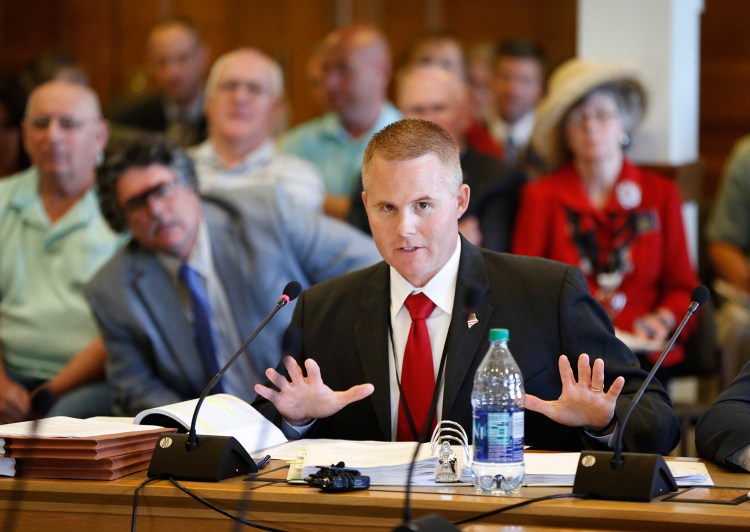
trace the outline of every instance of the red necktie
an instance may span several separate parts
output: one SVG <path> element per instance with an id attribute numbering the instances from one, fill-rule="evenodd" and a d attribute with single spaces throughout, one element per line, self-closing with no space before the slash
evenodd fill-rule
<path id="1" fill-rule="evenodd" d="M 435 308 L 435 304 L 423 293 L 419 293 L 408 296 L 405 303 L 412 320 L 404 354 L 401 376 L 401 392 L 403 396 L 400 402 L 398 417 L 397 436 L 397 441 L 414 441 L 415 437 L 410 428 L 404 408 L 404 399 L 406 402 L 417 432 L 418 438 L 423 432 L 435 388 L 433 360 L 429 334 L 425 320 Z"/>

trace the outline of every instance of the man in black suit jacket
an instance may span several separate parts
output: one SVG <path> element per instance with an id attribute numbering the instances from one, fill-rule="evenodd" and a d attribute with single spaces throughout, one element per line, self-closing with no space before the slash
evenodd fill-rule
<path id="1" fill-rule="evenodd" d="M 308 437 L 390 440 L 394 438 L 399 399 L 396 367 L 406 341 L 400 315 L 405 285 L 414 292 L 424 291 L 438 306 L 427 321 L 436 369 L 445 360 L 445 380 L 436 389 L 441 395 L 439 418 L 457 421 L 471 434 L 472 422 L 471 394 L 474 374 L 488 348 L 488 330 L 497 326 L 510 329 L 510 345 L 524 377 L 526 394 L 526 444 L 545 449 L 578 449 L 610 445 L 612 432 L 645 377 L 635 356 L 614 337 L 611 322 L 589 293 L 583 276 L 576 268 L 540 259 L 510 256 L 479 249 L 458 236 L 457 221 L 468 205 L 469 189 L 461 180 L 458 145 L 444 129 L 423 120 L 405 120 L 392 124 L 373 137 L 364 155 L 364 198 L 374 238 L 385 263 L 326 282 L 305 292 L 297 305 L 291 326 L 300 328 L 306 376 L 291 356 L 284 359 L 289 378 L 270 368 L 265 374 L 277 389 L 257 384 L 256 391 L 272 403 L 285 420 L 285 428 L 296 428 Z M 627 451 L 668 453 L 679 440 L 678 422 L 665 391 L 656 381 L 648 387 L 626 430 L 624 444 Z M 570 366 L 578 352 L 601 356 L 590 366 L 589 355 L 583 354 Z M 469 313 L 473 313 L 479 322 L 470 326 Z"/>
<path id="2" fill-rule="evenodd" d="M 709 410 L 702 415 L 697 424 L 695 438 L 696 447 L 700 456 L 730 470 L 741 471 L 750 471 L 750 363 L 747 363 L 736 377 L 719 396 Z"/>

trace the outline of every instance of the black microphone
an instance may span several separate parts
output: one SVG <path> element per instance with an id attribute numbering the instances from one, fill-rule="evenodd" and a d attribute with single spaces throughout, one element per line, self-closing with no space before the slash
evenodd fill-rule
<path id="1" fill-rule="evenodd" d="M 258 471 L 257 465 L 246 451 L 233 436 L 203 435 L 199 437 L 196 432 L 198 414 L 204 400 L 223 375 L 281 308 L 297 298 L 301 292 L 301 285 L 296 281 L 290 281 L 275 306 L 224 366 L 216 373 L 206 386 L 198 399 L 193 415 L 188 434 L 162 433 L 156 443 L 148 472 L 150 478 L 172 478 L 186 480 L 211 481 L 215 482 L 229 477 Z"/>
<path id="2" fill-rule="evenodd" d="M 631 405 L 616 431 L 614 452 L 598 451 L 583 451 L 580 456 L 573 489 L 573 493 L 592 498 L 615 500 L 649 501 L 660 494 L 677 490 L 676 483 L 662 456 L 654 454 L 622 452 L 624 431 L 629 418 L 649 384 L 694 312 L 709 299 L 709 291 L 705 285 L 699 285 L 692 292 L 690 305 L 683 319 L 655 364 L 637 392 Z"/>

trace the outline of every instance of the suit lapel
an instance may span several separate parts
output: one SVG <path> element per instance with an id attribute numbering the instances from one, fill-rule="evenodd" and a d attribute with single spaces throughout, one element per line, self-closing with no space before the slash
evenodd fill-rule
<path id="1" fill-rule="evenodd" d="M 192 333 L 192 329 L 181 308 L 181 303 L 169 275 L 154 255 L 137 251 L 140 255 L 135 264 L 134 288 L 159 331 L 168 350 L 164 355 L 170 356 L 175 367 L 179 369 L 195 389 L 201 389 L 205 384 L 205 377 L 200 363 L 201 357 L 196 348 Z"/>
<path id="2" fill-rule="evenodd" d="M 360 296 L 360 305 L 361 317 L 355 325 L 355 340 L 361 365 L 366 381 L 374 384 L 375 390 L 370 398 L 384 439 L 391 440 L 391 420 L 388 348 L 389 296 L 390 292 L 389 283 L 388 267 L 384 262 L 374 273 Z"/>
<path id="3" fill-rule="evenodd" d="M 462 247 L 452 317 L 444 349 L 447 357 L 443 403 L 443 416 L 449 412 L 475 358 L 484 354 L 478 352 L 483 340 L 487 338 L 489 325 L 494 308 L 486 303 L 486 296 L 490 289 L 480 250 L 462 238 Z M 470 300 L 481 301 L 474 311 L 479 322 L 469 328 L 467 324 L 468 317 L 467 304 Z M 474 290 L 475 294 L 469 295 Z"/>
<path id="4" fill-rule="evenodd" d="M 241 231 L 230 216 L 220 216 L 211 204 L 204 202 L 204 212 L 211 242 L 212 257 L 218 277 L 222 284 L 235 320 L 237 330 L 241 337 L 249 333 L 251 324 L 238 321 L 243 317 L 252 316 L 252 303 L 248 289 L 243 281 L 248 278 L 248 274 L 242 268 L 246 261 L 237 256 L 240 250 L 247 248 L 243 245 Z"/>

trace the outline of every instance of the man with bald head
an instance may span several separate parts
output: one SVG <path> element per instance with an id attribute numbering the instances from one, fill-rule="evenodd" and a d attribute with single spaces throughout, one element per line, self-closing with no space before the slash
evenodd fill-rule
<path id="1" fill-rule="evenodd" d="M 156 93 L 124 104 L 110 113 L 114 124 L 146 131 L 165 132 L 170 139 L 183 146 L 193 145 L 206 138 L 206 126 L 203 114 L 203 79 L 209 63 L 209 52 L 194 24 L 186 18 L 176 17 L 159 22 L 151 29 L 148 39 L 148 53 L 149 73 Z"/>
<path id="2" fill-rule="evenodd" d="M 88 87 L 57 79 L 41 85 L 31 93 L 23 123 L 24 144 L 33 166 L 4 180 L 0 185 L 0 354 L 0 423 L 20 421 L 47 410 L 50 402 L 56 402 L 49 414 L 82 417 L 108 413 L 109 393 L 102 380 L 105 351 L 83 295 L 83 286 L 95 272 L 116 250 L 120 242 L 101 217 L 93 187 L 95 165 L 108 139 L 108 124 L 102 120 L 97 97 Z"/>
<path id="3" fill-rule="evenodd" d="M 243 48 L 222 55 L 212 67 L 206 86 L 205 114 L 208 122 L 209 138 L 190 152 L 195 162 L 201 192 L 242 187 L 265 183 L 285 188 L 292 199 L 300 206 L 318 211 L 322 208 L 325 188 L 314 164 L 292 155 L 279 153 L 272 138 L 284 113 L 284 93 L 282 72 L 278 63 L 258 50 Z"/>
<path id="4" fill-rule="evenodd" d="M 362 25 L 353 25 L 335 31 L 326 37 L 322 53 L 322 66 L 323 80 L 329 113 L 305 123 L 289 131 L 283 138 L 283 149 L 313 162 L 318 166 L 325 184 L 327 195 L 324 207 L 327 213 L 344 219 L 350 210 L 350 196 L 357 184 L 361 171 L 361 161 L 367 143 L 374 133 L 400 118 L 400 114 L 385 98 L 391 75 L 391 63 L 389 46 L 384 36 L 374 27 Z"/>

